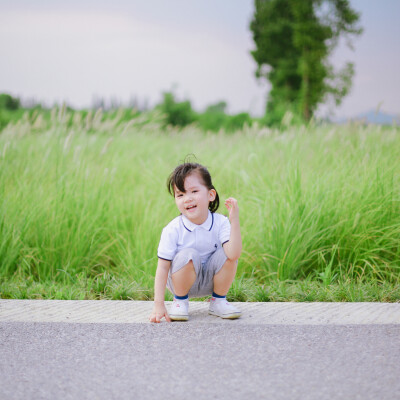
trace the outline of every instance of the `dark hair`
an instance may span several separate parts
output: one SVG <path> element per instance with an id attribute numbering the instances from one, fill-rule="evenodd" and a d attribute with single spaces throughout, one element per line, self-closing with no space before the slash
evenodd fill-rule
<path id="1" fill-rule="evenodd" d="M 215 212 L 219 206 L 219 196 L 215 188 L 212 183 L 211 176 L 207 168 L 200 164 L 196 163 L 188 162 L 184 162 L 184 163 L 176 167 L 174 171 L 170 175 L 167 181 L 167 186 L 169 193 L 173 196 L 175 195 L 174 190 L 174 186 L 180 191 L 184 193 L 185 192 L 184 183 L 186 177 L 194 173 L 198 173 L 203 181 L 203 183 L 209 190 L 214 189 L 216 192 L 216 196 L 214 201 L 210 201 L 208 207 L 211 212 Z"/>

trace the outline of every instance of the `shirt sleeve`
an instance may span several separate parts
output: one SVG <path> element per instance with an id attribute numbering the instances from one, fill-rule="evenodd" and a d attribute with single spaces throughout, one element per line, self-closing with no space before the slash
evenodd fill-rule
<path id="1" fill-rule="evenodd" d="M 169 226 L 166 226 L 162 231 L 157 253 L 157 257 L 165 260 L 172 261 L 177 251 L 178 234 L 176 230 Z"/>
<path id="2" fill-rule="evenodd" d="M 230 232 L 231 228 L 230 223 L 228 218 L 224 216 L 221 217 L 223 218 L 221 224 L 219 231 L 219 239 L 222 245 L 230 240 Z"/>

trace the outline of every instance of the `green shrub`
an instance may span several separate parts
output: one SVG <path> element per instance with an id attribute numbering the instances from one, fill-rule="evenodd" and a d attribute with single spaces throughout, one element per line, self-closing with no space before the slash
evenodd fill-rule
<path id="1" fill-rule="evenodd" d="M 185 126 L 195 121 L 196 119 L 196 115 L 192 109 L 190 101 L 177 102 L 175 99 L 174 94 L 170 92 L 166 92 L 163 96 L 163 101 L 158 107 L 166 116 L 166 125 L 181 126 Z"/>
<path id="2" fill-rule="evenodd" d="M 211 131 L 216 132 L 225 126 L 228 117 L 225 113 L 226 108 L 227 104 L 224 100 L 213 105 L 208 106 L 204 113 L 198 115 L 198 120 L 199 126 L 205 131 Z"/>
<path id="3" fill-rule="evenodd" d="M 227 132 L 232 132 L 243 129 L 243 128 L 245 124 L 250 125 L 251 125 L 252 121 L 251 116 L 247 113 L 239 113 L 228 118 L 225 124 L 225 128 Z"/>
<path id="4" fill-rule="evenodd" d="M 15 98 L 8 94 L 4 93 L 0 94 L 0 109 L 11 110 L 17 110 L 19 107 L 20 109 L 20 100 L 17 98 Z"/>

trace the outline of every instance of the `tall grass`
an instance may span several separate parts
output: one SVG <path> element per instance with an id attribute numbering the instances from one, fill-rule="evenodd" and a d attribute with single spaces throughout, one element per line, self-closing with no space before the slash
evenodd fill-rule
<path id="1" fill-rule="evenodd" d="M 321 281 L 325 286 L 336 281 L 354 280 L 399 283 L 400 264 L 400 130 L 394 127 L 385 129 L 369 126 L 313 126 L 289 129 L 281 132 L 255 126 L 233 134 L 205 134 L 191 126 L 181 131 L 171 129 L 163 131 L 156 122 L 140 124 L 113 124 L 91 114 L 84 120 L 66 115 L 65 109 L 53 113 L 51 127 L 46 129 L 36 120 L 23 119 L 17 124 L 6 128 L 0 135 L 0 279 L 4 281 L 14 276 L 42 281 L 54 281 L 73 284 L 85 277 L 95 277 L 105 272 L 132 281 L 137 288 L 152 288 L 157 260 L 156 253 L 161 230 L 178 213 L 173 200 L 167 193 L 165 182 L 169 172 L 191 152 L 209 168 L 221 199 L 234 195 L 239 201 L 244 250 L 239 262 L 238 277 L 264 284 L 268 281 L 306 278 Z"/>

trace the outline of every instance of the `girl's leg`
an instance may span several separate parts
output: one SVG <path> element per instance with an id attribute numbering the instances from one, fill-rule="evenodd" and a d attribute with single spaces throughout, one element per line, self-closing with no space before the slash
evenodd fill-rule
<path id="1" fill-rule="evenodd" d="M 178 296 L 186 296 L 194 283 L 196 279 L 196 274 L 192 259 L 187 264 L 176 272 L 172 273 L 171 277 L 174 289 L 175 294 Z"/>
<path id="2" fill-rule="evenodd" d="M 214 288 L 214 292 L 219 295 L 224 296 L 228 293 L 228 291 L 231 286 L 236 274 L 237 268 L 237 261 L 232 261 L 227 259 L 220 270 L 215 274 L 213 280 Z"/>
<path id="3" fill-rule="evenodd" d="M 187 321 L 189 317 L 189 301 L 188 296 L 191 288 L 195 282 L 200 271 L 201 265 L 201 261 L 200 254 L 195 249 L 187 248 L 178 252 L 175 256 L 172 262 L 168 277 L 167 284 L 168 289 L 174 294 L 174 300 L 169 311 L 170 320 L 176 320 Z"/>
<path id="4" fill-rule="evenodd" d="M 213 294 L 210 303 L 209 314 L 226 319 L 235 319 L 241 317 L 241 311 L 226 300 L 226 296 L 236 274 L 237 268 L 237 261 L 234 261 L 227 259 L 225 253 L 218 255 L 217 253 L 216 258 L 223 256 L 225 261 L 220 269 L 215 274 L 213 278 Z"/>

